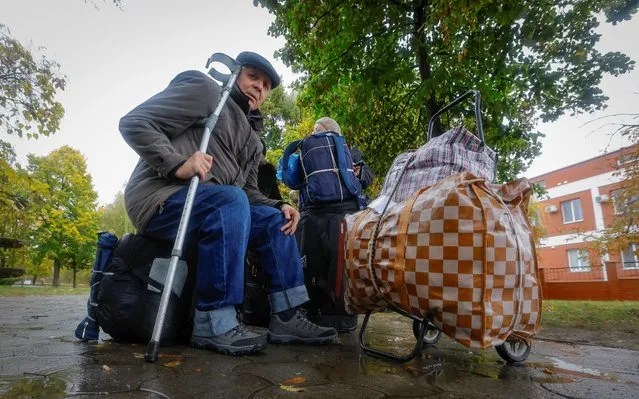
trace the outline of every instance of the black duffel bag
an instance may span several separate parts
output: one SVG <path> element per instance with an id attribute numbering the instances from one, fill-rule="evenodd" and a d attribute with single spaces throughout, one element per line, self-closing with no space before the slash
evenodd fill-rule
<path id="1" fill-rule="evenodd" d="M 172 243 L 138 234 L 126 234 L 118 243 L 109 263 L 105 267 L 104 274 L 100 283 L 97 299 L 96 319 L 102 330 L 115 339 L 130 342 L 148 342 L 151 338 L 162 293 L 164 276 L 158 278 L 158 270 L 164 267 L 164 275 L 169 262 L 160 262 L 151 270 L 155 258 L 170 258 Z M 194 277 L 194 269 L 189 271 L 187 264 L 196 264 L 188 258 L 188 262 L 180 262 L 170 298 L 162 333 L 162 345 L 185 340 L 190 337 L 192 326 L 191 322 L 193 305 Z"/>

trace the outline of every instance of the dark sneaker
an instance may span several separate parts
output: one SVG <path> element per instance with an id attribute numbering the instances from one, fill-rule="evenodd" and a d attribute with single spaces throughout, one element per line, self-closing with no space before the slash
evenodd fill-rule
<path id="1" fill-rule="evenodd" d="M 317 344 L 327 344 L 333 341 L 338 335 L 337 331 L 333 328 L 321 327 L 308 320 L 305 313 L 298 309 L 288 322 L 283 322 L 276 313 L 271 316 L 268 333 L 268 341 L 272 343 L 294 343 Z"/>
<path id="2" fill-rule="evenodd" d="M 232 355 L 239 355 L 255 353 L 264 350 L 267 344 L 266 336 L 257 334 L 248 330 L 244 325 L 240 324 L 221 336 L 210 337 L 191 335 L 191 345 L 196 348 L 207 349 L 215 351 L 220 353 Z"/>
<path id="3" fill-rule="evenodd" d="M 339 333 L 352 332 L 356 330 L 358 323 L 358 315 L 321 315 L 314 317 L 308 317 L 312 322 L 320 326 L 325 327 L 332 327 L 336 329 Z"/>

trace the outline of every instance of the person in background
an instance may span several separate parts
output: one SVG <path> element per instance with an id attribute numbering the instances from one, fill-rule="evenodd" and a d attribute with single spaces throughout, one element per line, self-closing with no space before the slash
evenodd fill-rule
<path id="1" fill-rule="evenodd" d="M 281 165 L 289 163 L 286 153 L 297 147 L 299 148 L 299 169 L 303 172 L 304 178 L 300 187 L 289 187 L 299 189 L 299 205 L 301 213 L 299 228 L 296 234 L 304 268 L 305 283 L 311 300 L 304 305 L 310 320 L 322 326 L 334 327 L 339 331 L 353 331 L 357 325 L 357 316 L 347 314 L 344 308 L 343 293 L 335 293 L 336 278 L 343 278 L 337 271 L 339 226 L 344 215 L 356 212 L 362 207 L 361 184 L 355 173 L 350 151 L 341 133 L 340 127 L 336 121 L 326 116 L 317 120 L 310 135 L 298 143 L 291 144 L 285 153 Z"/>

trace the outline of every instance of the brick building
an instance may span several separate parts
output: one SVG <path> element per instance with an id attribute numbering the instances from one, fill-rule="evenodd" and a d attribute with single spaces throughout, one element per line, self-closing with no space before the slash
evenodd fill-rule
<path id="1" fill-rule="evenodd" d="M 604 262 L 614 262 L 618 264 L 620 277 L 627 271 L 636 274 L 639 267 L 639 259 L 635 254 L 639 243 L 635 243 L 621 253 L 613 253 L 602 257 L 588 250 L 589 245 L 585 236 L 591 236 L 609 226 L 622 205 L 616 200 L 615 190 L 619 189 L 621 178 L 616 172 L 626 164 L 637 161 L 637 146 L 631 146 L 535 177 L 529 180 L 546 188 L 547 195 L 537 199 L 539 203 L 539 219 L 545 228 L 547 233 L 538 250 L 541 268 L 564 270 L 552 276 L 546 273 L 548 278 L 560 280 L 606 280 L 607 268 L 601 267 Z"/>

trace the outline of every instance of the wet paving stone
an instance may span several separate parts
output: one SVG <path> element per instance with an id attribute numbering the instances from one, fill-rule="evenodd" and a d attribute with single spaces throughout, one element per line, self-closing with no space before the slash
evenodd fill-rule
<path id="1" fill-rule="evenodd" d="M 102 341 L 91 343 L 78 342 L 72 335 L 76 325 L 85 315 L 86 298 L 82 296 L 0 298 L 0 398 L 96 398 L 106 396 L 116 398 L 189 398 L 212 397 L 247 398 L 446 398 L 639 398 L 639 351 L 540 341 L 535 341 L 528 362 L 517 366 L 506 365 L 493 349 L 471 350 L 445 337 L 435 346 L 424 348 L 420 356 L 404 364 L 400 364 L 371 357 L 360 351 L 357 333 L 342 334 L 336 342 L 328 346 L 270 345 L 264 352 L 251 356 L 233 357 L 179 345 L 162 349 L 158 362 L 153 365 L 142 360 L 147 345 L 119 343 L 104 335 Z M 373 317 L 365 342 L 376 348 L 403 354 L 409 353 L 415 344 L 410 321 L 393 314 L 378 314 Z"/>

